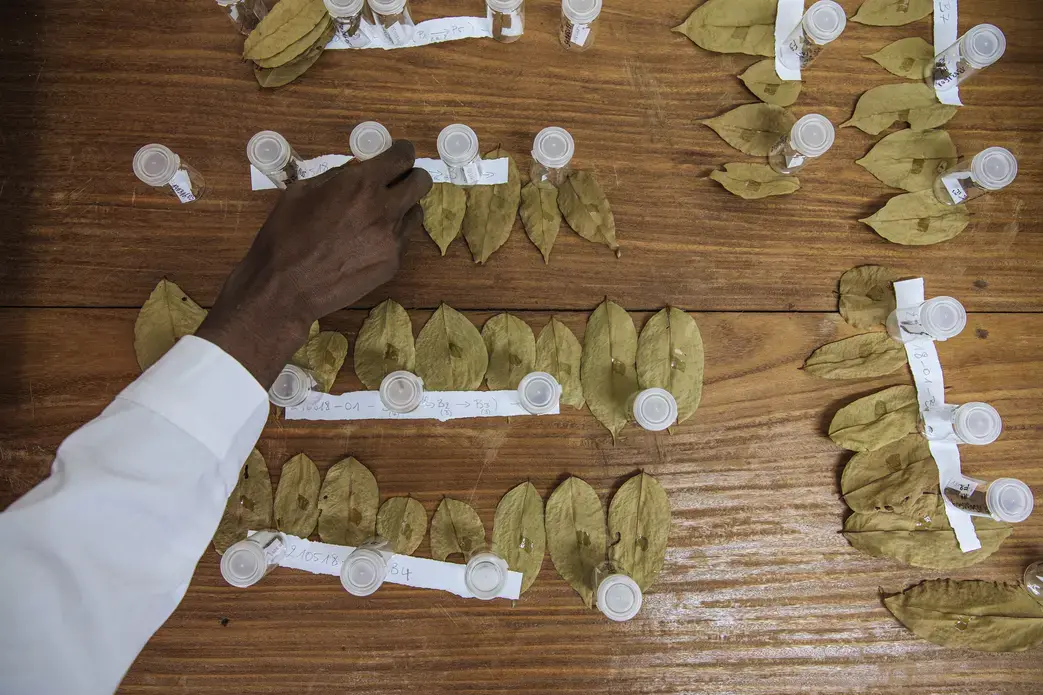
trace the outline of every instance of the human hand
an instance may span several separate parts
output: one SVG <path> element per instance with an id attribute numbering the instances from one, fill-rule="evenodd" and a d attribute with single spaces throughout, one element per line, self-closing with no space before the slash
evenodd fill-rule
<path id="1" fill-rule="evenodd" d="M 345 165 L 316 178 L 291 184 L 284 192 L 247 253 L 227 279 L 209 315 L 196 333 L 217 345 L 242 363 L 266 389 L 305 338 L 313 321 L 351 304 L 391 279 L 397 271 L 408 238 L 421 226 L 423 213 L 418 201 L 432 188 L 429 174 L 413 167 L 416 151 L 409 141 L 396 141 L 389 150 L 369 161 Z"/>

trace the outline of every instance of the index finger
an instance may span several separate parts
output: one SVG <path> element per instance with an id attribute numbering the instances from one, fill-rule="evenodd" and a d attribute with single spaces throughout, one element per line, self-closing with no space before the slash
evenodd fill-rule
<path id="1" fill-rule="evenodd" d="M 415 157 L 415 149 L 411 141 L 405 140 L 396 140 L 389 149 L 374 158 L 363 163 L 378 180 L 385 185 L 389 185 L 400 178 L 414 167 Z"/>

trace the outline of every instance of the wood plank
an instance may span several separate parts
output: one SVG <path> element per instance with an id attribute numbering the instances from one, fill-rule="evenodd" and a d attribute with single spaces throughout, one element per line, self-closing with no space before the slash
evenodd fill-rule
<path id="1" fill-rule="evenodd" d="M 122 692 L 264 693 L 293 692 L 494 692 L 779 693 L 890 692 L 1027 693 L 1043 686 L 1035 653 L 989 655 L 943 650 L 913 637 L 880 606 L 878 588 L 892 591 L 940 573 L 909 568 L 858 553 L 838 534 L 846 512 L 836 487 L 844 455 L 823 434 L 832 412 L 855 397 L 910 378 L 908 374 L 847 384 L 818 381 L 798 370 L 806 354 L 822 343 L 854 333 L 833 314 L 708 313 L 696 315 L 707 347 L 706 392 L 697 415 L 671 435 L 628 431 L 618 446 L 587 412 L 569 412 L 559 417 L 492 422 L 309 424 L 271 420 L 259 444 L 275 479 L 282 461 L 303 450 L 324 469 L 343 456 L 355 455 L 375 472 L 384 497 L 409 493 L 432 512 L 443 493 L 471 501 L 489 528 L 499 495 L 527 478 L 546 496 L 567 472 L 584 477 L 606 502 L 622 480 L 640 467 L 658 477 L 671 498 L 672 526 L 666 566 L 637 620 L 617 626 L 588 611 L 546 560 L 537 584 L 515 605 L 478 602 L 391 586 L 363 601 L 346 596 L 335 579 L 280 570 L 245 592 L 222 585 L 214 552 L 205 552 L 183 604 L 142 653 L 123 686 Z M 45 475 L 57 444 L 138 374 L 131 346 L 133 310 L 0 310 L 0 353 L 8 357 L 0 392 L 0 504 L 5 505 Z M 966 472 L 979 477 L 1016 476 L 1043 490 L 1038 454 L 1043 438 L 1038 416 L 1043 408 L 1043 317 L 975 313 L 965 334 L 940 346 L 951 401 L 992 401 L 1005 417 L 1005 434 L 994 446 L 963 449 Z M 986 563 L 942 576 L 1014 581 L 1043 545 L 1043 516 L 1035 514 Z M 364 312 L 339 312 L 325 325 L 354 338 Z M 562 312 L 557 315 L 581 335 L 586 315 Z M 522 315 L 537 331 L 551 315 L 533 311 Z M 336 390 L 358 387 L 349 368 L 339 378 Z M 429 312 L 413 312 L 417 329 Z M 479 325 L 489 313 L 470 315 Z"/>

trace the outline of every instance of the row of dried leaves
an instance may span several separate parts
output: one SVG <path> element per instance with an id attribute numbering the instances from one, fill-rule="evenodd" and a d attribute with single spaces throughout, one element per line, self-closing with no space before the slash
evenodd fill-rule
<path id="1" fill-rule="evenodd" d="M 273 88 L 288 84 L 306 72 L 318 59 L 335 32 L 336 27 L 321 0 L 280 0 L 249 35 L 244 43 L 243 58 L 253 62 L 255 78 L 262 87 Z"/>

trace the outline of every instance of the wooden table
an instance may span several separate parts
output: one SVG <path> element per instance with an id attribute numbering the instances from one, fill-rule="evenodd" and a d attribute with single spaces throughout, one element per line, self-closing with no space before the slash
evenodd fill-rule
<path id="1" fill-rule="evenodd" d="M 414 238 L 402 274 L 378 293 L 322 322 L 353 339 L 367 308 L 389 295 L 410 309 L 418 327 L 445 300 L 480 323 L 497 310 L 511 309 L 538 330 L 555 314 L 581 334 L 588 312 L 607 294 L 632 312 L 638 324 L 667 302 L 695 313 L 706 344 L 706 391 L 700 411 L 672 435 L 628 431 L 617 445 L 586 411 L 537 420 L 430 423 L 304 424 L 271 420 L 259 444 L 275 479 L 283 461 L 303 450 L 323 469 L 350 453 L 374 470 L 383 496 L 413 494 L 432 512 L 443 494 L 471 501 L 490 528 L 497 499 L 527 478 L 546 496 L 567 473 L 582 476 L 608 501 L 614 487 L 640 467 L 657 476 L 669 493 L 673 522 L 666 566 L 637 620 L 613 625 L 585 607 L 547 561 L 535 586 L 516 604 L 478 602 L 391 586 L 365 601 L 348 597 L 333 578 L 280 571 L 245 592 L 222 583 L 215 552 L 205 552 L 186 600 L 139 657 L 122 687 L 126 693 L 524 692 L 743 693 L 1027 693 L 1043 689 L 1039 653 L 988 655 L 943 650 L 914 637 L 883 609 L 877 594 L 936 576 L 1014 581 L 1028 562 L 1043 556 L 1043 513 L 1030 518 L 986 563 L 956 573 L 919 570 L 859 554 L 838 534 L 846 511 L 837 488 L 845 456 L 823 434 L 832 413 L 847 401 L 910 376 L 851 383 L 817 381 L 797 369 L 812 348 L 854 332 L 836 315 L 836 282 L 844 269 L 877 262 L 926 279 L 929 294 L 956 295 L 972 313 L 965 335 L 939 346 L 952 402 L 990 400 L 1004 414 L 1005 435 L 992 447 L 965 450 L 964 469 L 977 477 L 1015 476 L 1043 490 L 1038 451 L 1043 443 L 1043 319 L 1038 289 L 1043 279 L 1042 81 L 1043 5 L 1029 0 L 962 2 L 961 28 L 992 20 L 1008 34 L 1008 55 L 963 92 L 967 105 L 947 127 L 963 154 L 1002 144 L 1019 156 L 1021 173 L 1011 189 L 975 202 L 971 226 L 956 240 L 926 249 L 889 245 L 859 222 L 894 194 L 855 164 L 877 138 L 844 128 L 833 151 L 800 175 L 804 188 L 792 197 L 746 203 L 705 178 L 719 164 L 746 159 L 697 122 L 754 99 L 735 77 L 757 58 L 708 54 L 670 30 L 697 4 L 608 2 L 593 51 L 568 55 L 557 46 L 558 7 L 550 0 L 529 0 L 527 34 L 512 46 L 470 40 L 416 50 L 329 53 L 298 84 L 263 93 L 237 55 L 242 41 L 212 2 L 8 0 L 0 11 L 0 149 L 0 355 L 0 507 L 46 476 L 57 445 L 138 374 L 131 344 L 135 313 L 159 278 L 167 275 L 207 306 L 276 198 L 249 190 L 244 145 L 253 131 L 277 129 L 305 156 L 346 151 L 349 130 L 360 120 L 376 119 L 432 157 L 437 132 L 452 121 L 471 124 L 487 149 L 501 142 L 526 168 L 533 135 L 547 124 L 566 126 L 577 139 L 576 166 L 596 172 L 613 204 L 623 251 L 621 259 L 563 229 L 548 267 L 520 228 L 484 268 L 474 265 L 461 240 L 442 258 L 427 237 Z M 926 21 L 893 30 L 855 25 L 814 64 L 795 111 L 846 121 L 862 91 L 897 79 L 862 57 L 903 36 L 931 36 Z M 207 199 L 184 207 L 137 182 L 129 165 L 138 146 L 164 142 L 201 170 L 211 188 Z M 417 19 L 481 12 L 472 0 L 416 2 Z M 359 387 L 349 367 L 334 390 Z M 841 0 L 852 15 L 858 0 Z"/>

